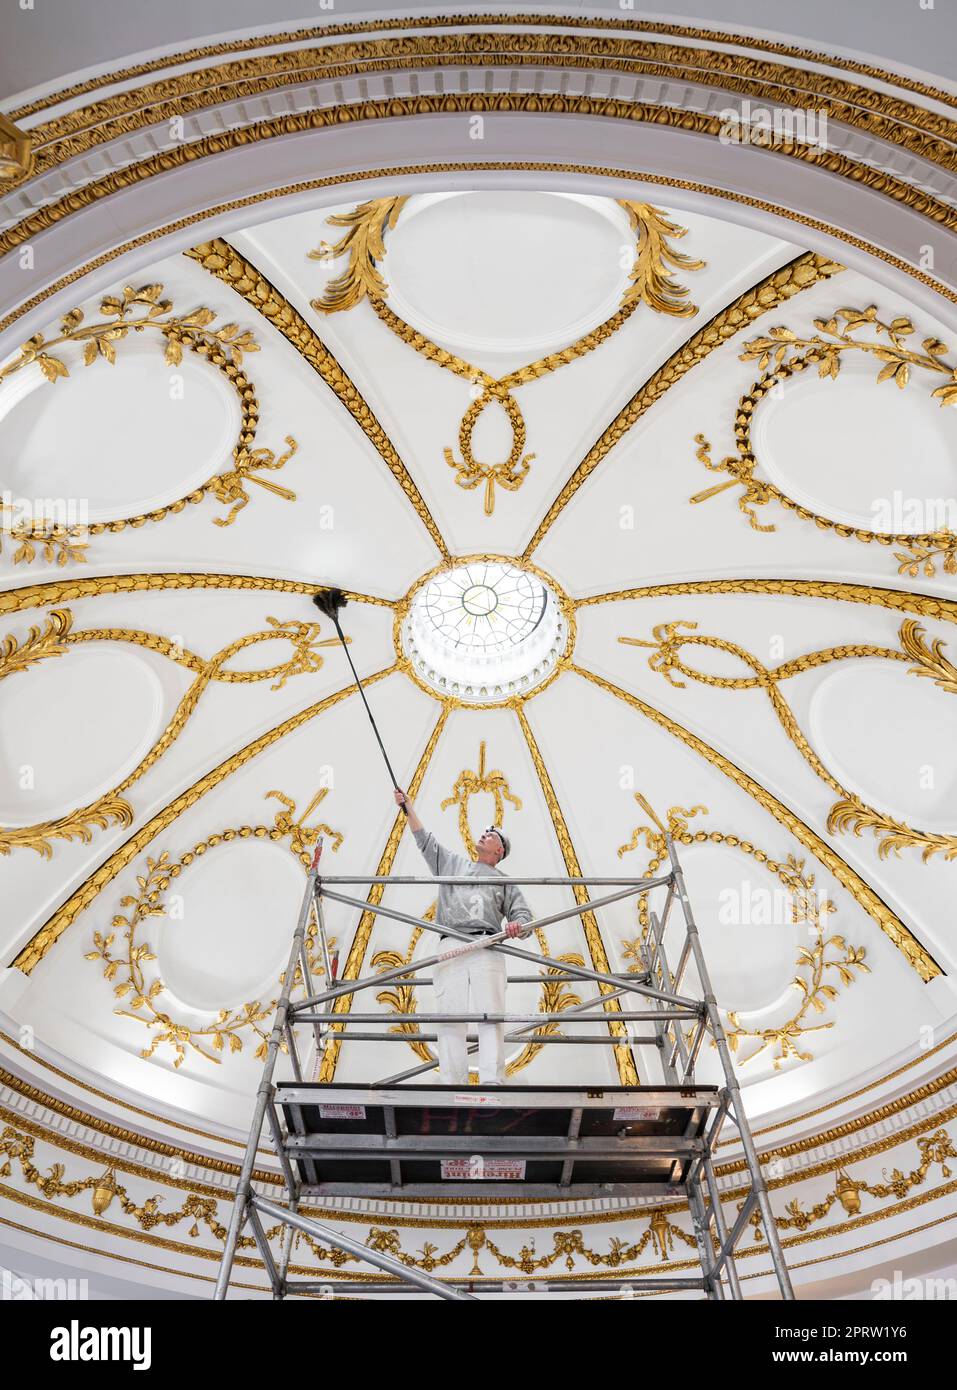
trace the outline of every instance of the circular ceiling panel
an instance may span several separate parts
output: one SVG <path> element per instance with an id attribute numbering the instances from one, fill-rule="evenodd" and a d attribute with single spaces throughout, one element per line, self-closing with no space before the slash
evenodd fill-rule
<path id="1" fill-rule="evenodd" d="M 502 704 L 537 687 L 552 674 L 568 643 L 568 628 L 555 592 L 539 575 L 506 562 L 480 561 L 445 570 L 427 580 L 414 595 L 400 633 L 404 652 L 419 677 L 436 692 L 479 704 Z"/>

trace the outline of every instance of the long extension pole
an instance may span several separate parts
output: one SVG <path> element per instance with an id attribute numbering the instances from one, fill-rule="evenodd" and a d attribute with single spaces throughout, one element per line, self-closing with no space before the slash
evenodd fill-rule
<path id="1" fill-rule="evenodd" d="M 313 596 L 313 602 L 321 612 L 333 622 L 353 674 L 354 680 L 367 713 L 393 785 L 396 790 L 400 790 L 399 786 L 357 673 L 349 651 L 347 642 L 340 625 L 338 614 L 347 601 L 341 590 L 330 588 Z M 408 811 L 404 802 L 401 809 L 407 815 Z"/>

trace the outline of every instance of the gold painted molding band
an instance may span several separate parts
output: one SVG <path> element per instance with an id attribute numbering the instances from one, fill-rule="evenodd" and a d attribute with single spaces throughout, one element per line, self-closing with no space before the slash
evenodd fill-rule
<path id="1" fill-rule="evenodd" d="M 556 835 L 569 877 L 580 877 L 582 872 L 560 804 L 529 722 L 522 701 L 515 701 L 514 706 Z M 595 913 L 591 911 L 581 914 L 580 919 L 588 947 L 593 969 L 604 974 L 610 973 L 610 967 Z M 638 1073 L 632 1050 L 626 1040 L 612 1049 L 622 1085 L 639 1085 Z M 627 1039 L 628 1030 L 622 1022 L 611 1017 L 608 1024 L 609 1030 L 613 1035 Z M 589 901 L 588 888 L 580 885 L 573 889 L 577 904 Z M 619 1000 L 612 1000 L 603 1004 L 604 1011 L 612 1015 L 621 1012 Z M 599 985 L 600 994 L 607 993 L 607 987 Z"/>
<path id="2" fill-rule="evenodd" d="M 635 695 L 573 662 L 568 669 L 630 706 L 683 743 L 733 781 L 792 834 L 833 876 L 858 902 L 903 955 L 925 983 L 945 972 L 892 910 L 840 855 L 822 840 L 805 822 L 750 776 L 697 735 Z"/>
<path id="3" fill-rule="evenodd" d="M 957 622 L 957 600 L 941 597 L 842 581 L 790 579 L 743 578 L 738 579 L 683 581 L 607 592 L 575 600 L 576 609 L 596 604 L 672 596 L 727 594 L 781 595 L 870 604 L 901 612 L 912 612 L 924 617 L 947 622 Z"/>
<path id="4" fill-rule="evenodd" d="M 199 589 L 254 590 L 311 596 L 325 591 L 328 586 L 265 576 L 230 574 L 175 572 L 169 572 L 95 576 L 53 580 L 39 584 L 27 585 L 0 592 L 0 616 L 92 597 L 116 594 Z M 392 608 L 395 602 L 380 597 L 344 590 L 347 600 Z"/>
<path id="5" fill-rule="evenodd" d="M 65 1081 L 94 1096 L 152 1121 L 237 1149 L 245 1147 L 240 1141 L 206 1131 L 131 1104 L 126 1100 L 95 1087 L 23 1047 L 0 1028 L 0 1042 Z M 954 1032 L 930 1049 L 864 1086 L 835 1098 L 822 1105 L 752 1131 L 756 1138 L 801 1124 L 840 1105 L 851 1102 L 897 1078 L 953 1044 L 957 1039 Z M 10 1085 L 28 1098 L 76 1121 L 110 1134 L 124 1142 L 147 1144 L 147 1138 L 102 1120 L 98 1115 L 75 1108 L 0 1067 L 0 1083 Z M 951 1069 L 893 1101 L 819 1133 L 818 1137 L 822 1143 L 857 1132 L 878 1119 L 884 1119 L 906 1108 L 916 1100 L 928 1098 L 957 1078 L 957 1069 Z M 205 1163 L 208 1156 L 177 1148 L 172 1153 L 188 1162 Z M 718 1149 L 735 1145 L 735 1138 L 719 1139 Z M 239 1166 L 227 1164 L 223 1170 L 238 1174 Z M 814 1136 L 794 1144 L 813 1146 Z M 273 1153 L 269 1147 L 259 1149 L 264 1156 Z"/>
<path id="6" fill-rule="evenodd" d="M 403 16 L 398 20 L 371 20 L 253 35 L 235 40 L 193 48 L 116 70 L 111 70 L 35 100 L 7 113 L 15 121 L 104 87 L 115 85 L 171 67 L 201 62 L 207 58 L 271 48 L 311 40 L 322 40 L 403 29 L 414 31 L 461 26 L 470 30 L 484 27 L 527 26 L 619 33 L 653 34 L 719 46 L 718 59 L 729 60 L 733 55 L 719 52 L 721 46 L 767 53 L 845 72 L 851 72 L 950 106 L 954 95 L 903 73 L 892 72 L 857 60 L 757 36 L 634 18 L 613 19 L 598 14 L 586 16 L 527 13 L 510 14 L 479 12 L 453 16 Z"/>
<path id="7" fill-rule="evenodd" d="M 426 503 L 388 436 L 366 401 L 334 356 L 324 345 L 314 330 L 258 269 L 223 240 L 217 239 L 197 246 L 183 253 L 226 284 L 266 318 L 290 343 L 317 373 L 349 413 L 380 456 L 428 531 L 444 560 L 450 559 L 448 548 Z"/>
<path id="8" fill-rule="evenodd" d="M 28 1191 L 0 1185 L 0 1197 L 18 1202 L 34 1210 L 46 1210 L 66 1220 L 96 1228 L 118 1237 L 123 1237 L 207 1259 L 219 1259 L 219 1253 L 203 1246 L 188 1246 L 179 1241 L 155 1237 L 145 1231 L 119 1225 L 100 1216 L 92 1217 L 72 1209 L 58 1206 L 51 1198 L 40 1199 Z M 851 1219 L 822 1229 L 805 1230 L 801 1235 L 784 1238 L 784 1246 L 802 1244 L 843 1234 L 860 1226 L 870 1225 L 957 1192 L 957 1179 Z M 524 1226 L 484 1219 L 471 1223 L 465 1218 L 418 1223 L 420 1228 L 466 1230 L 476 1227 L 483 1230 L 509 1228 L 518 1230 L 551 1228 L 564 1222 L 531 1222 Z M 679 1214 L 687 1209 L 683 1202 L 670 1202 L 657 1209 L 664 1216 Z M 740 1252 L 742 1256 L 758 1256 L 766 1253 L 766 1245 L 755 1243 Z M 647 1219 L 651 1214 L 649 1207 L 623 1215 L 621 1219 Z M 722 1204 L 745 1195 L 746 1188 L 723 1192 Z M 590 1214 L 575 1220 L 576 1225 L 596 1224 L 603 1214 Z M 801 1179 L 780 1178 L 772 1181 L 770 1186 L 777 1190 Z M 668 1261 L 669 1273 L 691 1266 L 688 1261 Z M 580 1273 L 567 1276 L 569 1283 L 590 1276 Z M 403 1222 L 390 1217 L 390 1224 L 416 1226 L 416 1222 Z M 841 1172 L 842 1165 L 835 1160 L 827 1170 Z M 656 1267 L 650 1266 L 631 1273 L 653 1272 Z M 167 1185 L 177 1188 L 185 1186 L 182 1182 L 172 1181 Z M 304 1214 L 317 1215 L 313 1208 L 303 1208 Z M 370 1214 L 366 1214 L 358 1220 L 370 1224 Z M 885 1151 L 896 1146 L 889 1143 L 876 1151 Z M 251 1256 L 240 1260 L 247 1265 L 254 1263 Z M 328 1215 L 350 1219 L 343 1213 L 335 1212 Z M 306 1267 L 299 1266 L 298 1273 L 308 1272 Z M 923 1127 L 932 1127 L 929 1120 Z"/>
<path id="9" fill-rule="evenodd" d="M 225 759 L 158 812 L 115 851 L 55 911 L 18 954 L 11 965 L 28 975 L 79 915 L 116 876 L 160 833 L 171 825 L 182 812 L 190 808 L 205 794 L 265 749 L 353 694 L 356 687 L 350 684 L 288 718 Z M 397 668 L 393 665 L 364 678 L 366 687 L 394 673 Z"/>
<path id="10" fill-rule="evenodd" d="M 608 454 L 643 414 L 691 369 L 707 358 L 709 354 L 766 312 L 777 307 L 802 291 L 842 271 L 843 267 L 830 259 L 807 251 L 764 278 L 715 315 L 674 352 L 639 389 L 605 429 L 575 469 L 552 503 L 523 552 L 522 559 L 527 561 L 538 547 L 562 510 Z"/>
<path id="11" fill-rule="evenodd" d="M 224 1175 L 238 1176 L 240 1165 L 206 1153 L 177 1148 L 151 1137 L 122 1129 L 95 1115 L 86 1115 L 59 1098 L 50 1096 L 0 1068 L 0 1083 L 73 1122 L 83 1124 L 114 1139 Z M 780 1157 L 796 1156 L 861 1131 L 911 1107 L 948 1088 L 957 1076 L 957 1069 L 951 1068 L 932 1081 L 877 1109 L 812 1136 L 765 1151 L 761 1160 L 766 1163 Z M 789 1187 L 812 1175 L 823 1175 L 884 1152 L 929 1130 L 957 1114 L 957 1106 L 922 1118 L 895 1135 L 885 1136 L 853 1151 L 822 1160 L 811 1169 L 792 1172 L 770 1181 L 774 1189 Z M 556 1213 L 519 1222 L 513 1217 L 483 1218 L 481 1223 L 489 1229 L 546 1229 L 561 1225 L 597 1224 L 633 1219 L 647 1214 L 648 1207 L 631 1207 L 596 1213 Z M 5 1108 L 0 1108 L 10 1123 L 24 1127 L 47 1142 L 94 1161 L 103 1158 L 100 1150 Z M 408 1214 L 389 1213 L 390 1225 L 451 1227 L 462 1223 Z M 368 1221 L 371 1213 L 312 1206 L 309 1213 L 318 1217 L 356 1222 Z M 223 1189 L 197 1180 L 167 1178 L 166 1184 L 173 1187 L 221 1197 Z M 116 1168 L 143 1176 L 157 1176 L 154 1170 L 126 1156 L 115 1159 Z M 254 1181 L 282 1185 L 282 1177 L 278 1170 L 255 1170 Z M 719 1176 L 745 1171 L 742 1160 L 715 1165 Z M 479 1204 L 510 1205 L 509 1199 L 476 1199 Z M 668 1211 L 681 1211 L 682 1203 L 678 1201 L 669 1204 Z M 462 1199 L 436 1199 L 441 1203 L 455 1204 Z M 723 1141 L 719 1148 L 738 1142 L 732 1139 Z"/>
<path id="12" fill-rule="evenodd" d="M 155 153 L 71 191 L 62 198 L 34 210 L 0 236 L 0 255 L 8 252 L 82 210 L 115 193 L 210 156 L 255 145 L 263 141 L 358 122 L 458 113 L 493 115 L 497 113 L 566 114 L 664 126 L 718 139 L 726 126 L 720 117 L 651 104 L 555 93 L 464 93 L 444 92 L 413 97 L 372 100 L 354 105 L 291 113 L 238 128 L 228 129 Z M 789 159 L 796 159 L 834 175 L 865 186 L 924 217 L 933 224 L 951 229 L 957 227 L 957 210 L 888 173 L 854 161 L 832 149 L 772 138 L 761 148 Z"/>
<path id="13" fill-rule="evenodd" d="M 29 134 L 36 154 L 28 176 L 34 177 L 115 139 L 133 136 L 159 122 L 296 84 L 450 66 L 494 68 L 533 66 L 642 75 L 741 94 L 774 105 L 786 93 L 790 106 L 818 112 L 952 170 L 957 129 L 952 119 L 896 96 L 815 71 L 746 56 L 633 38 L 457 31 L 436 36 L 394 37 L 257 54 L 246 58 L 172 74 L 156 82 L 125 89 L 31 127 Z M 17 178 L 22 184 L 27 172 L 18 170 Z"/>
<path id="14" fill-rule="evenodd" d="M 648 172 L 542 161 L 460 161 L 442 164 L 410 165 L 349 172 L 283 186 L 211 206 L 168 223 L 118 245 L 65 274 L 0 318 L 0 333 L 53 294 L 130 251 L 213 217 L 286 197 L 373 180 L 412 177 L 424 174 L 503 171 L 548 172 L 617 179 L 665 188 L 678 188 L 762 211 L 844 242 L 883 262 L 920 283 L 951 303 L 957 303 L 957 291 L 883 248 L 842 229 L 792 209 L 701 182 L 677 179 Z"/>

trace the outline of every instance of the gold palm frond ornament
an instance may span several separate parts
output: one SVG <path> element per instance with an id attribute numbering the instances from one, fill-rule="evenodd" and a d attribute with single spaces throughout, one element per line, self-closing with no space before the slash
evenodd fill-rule
<path id="1" fill-rule="evenodd" d="M 881 365 L 875 382 L 893 382 L 902 390 L 921 372 L 939 383 L 929 393 L 942 407 L 957 404 L 957 365 L 947 359 L 948 346 L 935 336 L 924 336 L 919 349 L 908 341 L 917 333 L 911 318 L 900 314 L 887 323 L 878 318 L 874 304 L 862 309 L 840 307 L 828 318 L 814 319 L 818 334 L 802 335 L 783 325 L 747 343 L 740 360 L 757 362 L 762 375 L 740 399 L 734 420 L 735 454 L 714 462 L 711 458 L 711 445 L 703 434 L 695 435 L 696 456 L 708 471 L 728 474 L 729 478 L 690 497 L 692 505 L 704 502 L 731 488 L 742 488 L 737 504 L 754 531 L 773 532 L 776 525 L 760 523 L 755 509 L 773 501 L 819 529 L 866 544 L 897 546 L 898 574 L 934 576 L 938 563 L 948 575 L 957 575 L 957 532 L 946 525 L 926 532 L 891 533 L 843 524 L 801 505 L 766 478 L 755 475 L 759 463 L 752 444 L 753 419 L 761 400 L 791 377 L 816 366 L 819 378 L 837 381 L 845 354 L 860 353 L 874 357 Z"/>
<path id="2" fill-rule="evenodd" d="M 367 201 L 348 213 L 329 217 L 329 224 L 347 229 L 333 246 L 325 242 L 307 255 L 326 264 L 342 256 L 349 256 L 345 270 L 329 282 L 322 296 L 311 301 L 315 311 L 328 314 L 354 308 L 366 300 L 385 326 L 420 355 L 471 383 L 473 399 L 462 416 L 458 437 L 459 458 L 451 447 L 444 450 L 445 461 L 455 474 L 455 483 L 467 491 L 482 489 L 484 515 L 493 515 L 497 486 L 514 493 L 522 486 L 536 455 L 525 451 L 528 430 L 513 391 L 582 357 L 610 338 L 641 304 L 661 314 L 690 318 L 698 307 L 687 300 L 689 290 L 674 278 L 673 270 L 691 271 L 702 268 L 705 263 L 673 248 L 670 238 L 685 236 L 687 230 L 668 220 L 663 211 L 648 204 L 618 199 L 636 235 L 636 260 L 616 313 L 570 345 L 498 378 L 442 347 L 404 321 L 387 303 L 388 287 L 380 268 L 386 253 L 386 232 L 395 226 L 407 198 L 397 197 Z M 473 436 L 481 416 L 492 404 L 501 407 L 512 431 L 511 446 L 506 457 L 496 462 L 481 460 L 474 453 Z"/>
<path id="3" fill-rule="evenodd" d="M 625 200 L 618 200 L 628 215 L 637 237 L 637 255 L 630 277 L 632 284 L 623 296 L 623 305 L 632 302 L 645 303 L 656 312 L 679 317 L 692 317 L 697 311 L 697 305 L 686 301 L 690 289 L 676 281 L 668 267 L 685 272 L 704 268 L 706 263 L 674 248 L 668 238 L 681 238 L 687 235 L 687 229 L 667 219 L 661 210 L 649 204 Z"/>
<path id="4" fill-rule="evenodd" d="M 326 264 L 345 255 L 349 257 L 347 267 L 341 274 L 329 282 L 321 298 L 312 301 L 312 307 L 322 313 L 333 313 L 352 309 L 365 298 L 385 298 L 388 287 L 377 266 L 386 255 L 385 232 L 394 227 L 407 198 L 402 196 L 366 201 L 348 213 L 328 216 L 327 221 L 330 226 L 346 228 L 345 233 L 333 246 L 325 242 L 308 254 L 310 259 Z"/>

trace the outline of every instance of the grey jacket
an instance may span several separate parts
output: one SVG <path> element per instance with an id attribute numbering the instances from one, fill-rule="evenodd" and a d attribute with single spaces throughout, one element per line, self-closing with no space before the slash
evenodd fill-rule
<path id="1" fill-rule="evenodd" d="M 532 921 L 532 914 L 520 890 L 499 869 L 450 851 L 440 844 L 430 831 L 423 829 L 413 832 L 413 837 L 432 873 L 439 876 L 468 877 L 477 879 L 475 886 L 440 885 L 436 914 L 437 923 L 478 934 L 501 931 L 503 920 L 525 922 Z"/>

